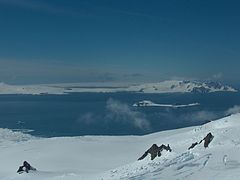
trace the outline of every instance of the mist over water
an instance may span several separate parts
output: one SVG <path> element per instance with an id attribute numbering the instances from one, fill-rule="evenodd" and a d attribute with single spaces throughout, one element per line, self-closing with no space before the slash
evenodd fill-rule
<path id="1" fill-rule="evenodd" d="M 221 93 L 199 94 L 184 93 L 170 94 L 152 94 L 130 93 L 74 93 L 66 95 L 45 95 L 41 96 L 27 95 L 0 95 L 0 128 L 6 128 L 24 131 L 33 135 L 46 137 L 61 136 L 96 135 L 142 135 L 154 132 L 202 124 L 210 120 L 214 120 L 240 111 L 240 93 L 219 92 Z M 133 107 L 132 105 L 137 102 L 144 100 L 150 100 L 156 103 L 169 104 L 174 104 L 178 103 L 183 104 L 196 103 L 200 103 L 199 106 L 179 108 L 149 107 Z"/>

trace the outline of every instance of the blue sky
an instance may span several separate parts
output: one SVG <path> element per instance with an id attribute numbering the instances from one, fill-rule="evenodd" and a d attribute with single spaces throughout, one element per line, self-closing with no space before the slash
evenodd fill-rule
<path id="1" fill-rule="evenodd" d="M 15 84 L 73 82 L 114 81 L 157 81 L 176 78 L 211 79 L 225 81 L 231 83 L 237 83 L 240 79 L 240 34 L 240 2 L 231 0 L 204 0 L 198 1 L 188 0 L 81 0 L 0 0 L 0 81 Z"/>

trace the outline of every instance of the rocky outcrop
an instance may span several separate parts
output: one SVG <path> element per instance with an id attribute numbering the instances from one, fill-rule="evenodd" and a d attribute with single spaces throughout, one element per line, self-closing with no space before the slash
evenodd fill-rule
<path id="1" fill-rule="evenodd" d="M 197 144 L 198 146 L 198 142 L 194 142 L 196 143 L 192 143 L 192 144 L 188 149 L 188 150 L 193 149 Z"/>
<path id="2" fill-rule="evenodd" d="M 202 140 L 204 140 L 204 146 L 206 149 L 212 140 L 213 140 L 214 136 L 210 133 L 208 133 L 206 137 Z"/>
<path id="3" fill-rule="evenodd" d="M 20 173 L 26 172 L 27 174 L 30 170 L 35 171 L 36 171 L 36 168 L 32 167 L 27 161 L 24 161 L 22 167 L 21 165 L 17 171 L 17 173 L 22 174 Z"/>
<path id="4" fill-rule="evenodd" d="M 188 150 L 192 149 L 197 145 L 202 143 L 203 140 L 204 142 L 204 147 L 207 148 L 210 143 L 213 139 L 215 137 L 210 133 L 212 132 L 208 133 L 198 144 L 198 142 L 192 143 L 192 144 L 188 149 Z"/>
<path id="5" fill-rule="evenodd" d="M 164 150 L 171 152 L 172 150 L 169 145 L 169 143 L 167 146 L 163 144 L 159 147 L 155 144 L 153 144 L 138 160 L 142 160 L 143 159 L 149 154 L 151 155 L 151 160 L 155 159 L 158 155 L 159 158 L 161 156 L 161 152 Z"/>
<path id="6" fill-rule="evenodd" d="M 204 87 L 194 87 L 191 92 L 194 93 L 209 93 L 210 91 L 211 90 Z"/>

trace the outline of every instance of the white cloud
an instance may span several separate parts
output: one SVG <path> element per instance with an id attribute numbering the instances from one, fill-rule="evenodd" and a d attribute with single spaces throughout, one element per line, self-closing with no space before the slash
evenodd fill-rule
<path id="1" fill-rule="evenodd" d="M 116 100 L 110 99 L 107 102 L 106 108 L 108 111 L 107 117 L 112 120 L 131 124 L 135 127 L 144 130 L 149 130 L 150 128 L 150 122 L 146 119 L 144 114 L 136 111 L 131 110 L 129 106 Z"/>
<path id="2" fill-rule="evenodd" d="M 233 106 L 233 107 L 228 109 L 225 113 L 226 115 L 237 114 L 235 113 L 240 113 L 240 106 L 238 105 L 237 105 Z"/>
<path id="3" fill-rule="evenodd" d="M 93 113 L 90 112 L 86 113 L 80 116 L 77 120 L 78 123 L 83 123 L 87 125 L 90 125 L 96 122 L 97 117 L 93 114 Z"/>
<path id="4" fill-rule="evenodd" d="M 223 73 L 219 72 L 219 73 L 213 75 L 213 79 L 218 80 L 222 78 L 223 77 Z"/>
<path id="5" fill-rule="evenodd" d="M 219 118 L 219 115 L 215 113 L 210 111 L 206 111 L 202 110 L 203 111 L 199 111 L 187 112 L 183 114 L 179 115 L 177 115 L 175 114 L 170 111 L 162 112 L 163 113 L 158 113 L 161 118 L 162 116 L 164 120 L 176 124 L 182 124 L 180 125 L 187 123 L 195 123 L 193 124 L 203 123 L 207 121 L 215 120 L 215 119 Z"/>
<path id="6" fill-rule="evenodd" d="M 209 111 L 198 111 L 196 112 L 190 113 L 185 116 L 185 119 L 187 119 L 193 122 L 198 122 L 210 120 L 213 120 L 219 117 L 214 113 Z"/>

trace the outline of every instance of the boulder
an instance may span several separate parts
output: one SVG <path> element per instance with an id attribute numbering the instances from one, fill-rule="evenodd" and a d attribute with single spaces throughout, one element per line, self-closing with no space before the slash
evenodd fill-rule
<path id="1" fill-rule="evenodd" d="M 214 136 L 210 133 L 208 133 L 206 137 L 202 140 L 204 140 L 204 146 L 206 149 L 212 140 L 213 140 Z"/>

